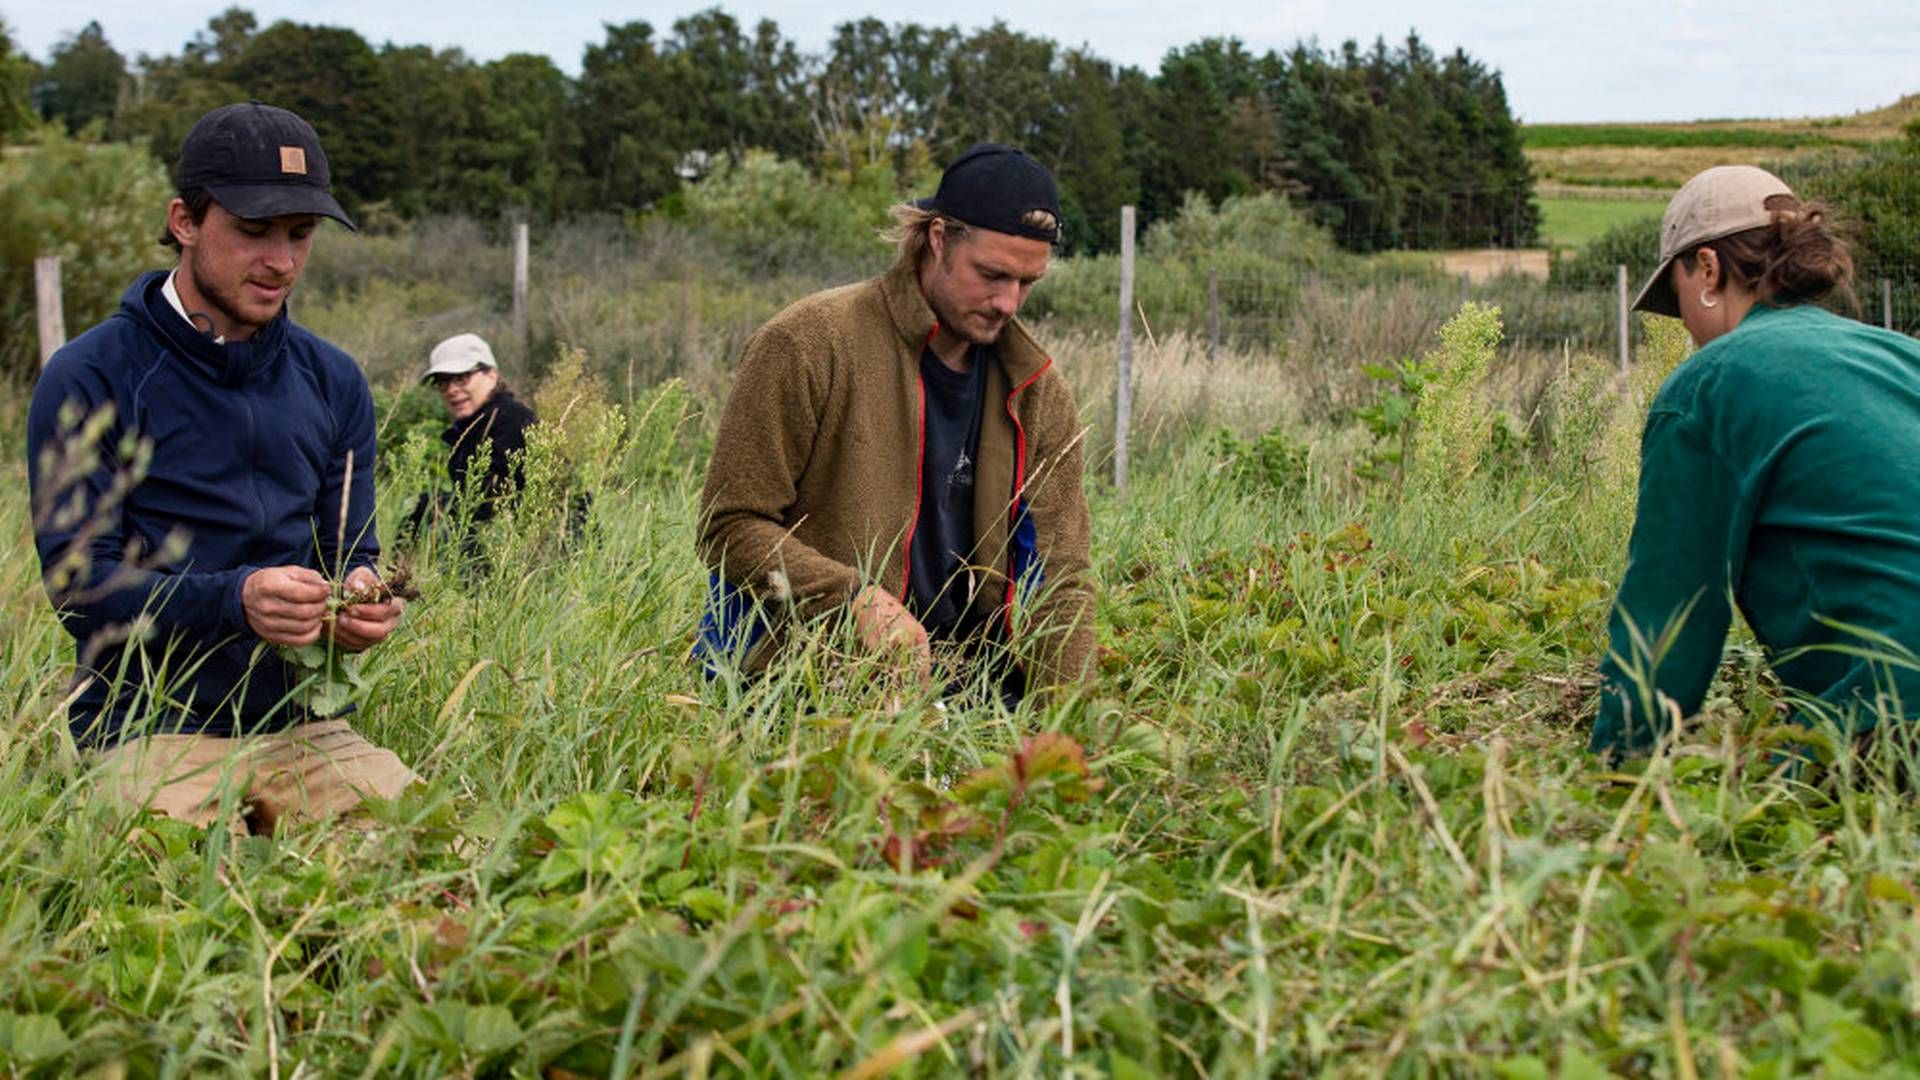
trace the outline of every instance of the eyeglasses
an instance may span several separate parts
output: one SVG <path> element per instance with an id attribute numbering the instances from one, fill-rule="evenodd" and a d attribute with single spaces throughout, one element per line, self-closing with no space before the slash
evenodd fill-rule
<path id="1" fill-rule="evenodd" d="M 443 389 L 450 386 L 463 385 L 480 369 L 475 368 L 465 372 L 435 374 L 429 377 L 429 383 L 436 389 Z"/>

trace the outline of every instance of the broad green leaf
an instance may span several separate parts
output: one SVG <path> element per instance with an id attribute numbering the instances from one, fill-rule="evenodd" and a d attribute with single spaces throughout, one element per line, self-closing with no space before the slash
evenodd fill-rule
<path id="1" fill-rule="evenodd" d="M 1867 892 L 1871 898 L 1883 901 L 1894 901 L 1912 905 L 1917 903 L 1914 893 L 1903 883 L 1887 875 L 1877 873 L 1870 876 L 1867 883 Z"/>
<path id="2" fill-rule="evenodd" d="M 1552 1074 L 1546 1062 L 1541 1058 L 1534 1056 L 1524 1056 L 1497 1063 L 1494 1067 L 1494 1073 L 1504 1080 L 1551 1080 Z"/>
<path id="3" fill-rule="evenodd" d="M 0 1051 L 16 1065 L 31 1068 L 49 1064 L 65 1056 L 73 1045 L 57 1017 L 37 1014 L 20 1015 L 0 1012 Z"/>

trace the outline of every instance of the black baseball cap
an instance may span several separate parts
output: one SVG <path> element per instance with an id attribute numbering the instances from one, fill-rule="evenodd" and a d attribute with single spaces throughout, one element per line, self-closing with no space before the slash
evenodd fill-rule
<path id="1" fill-rule="evenodd" d="M 934 197 L 916 200 L 915 207 L 944 214 L 973 227 L 1055 243 L 1060 239 L 1061 210 L 1056 184 L 1050 172 L 1033 157 L 1008 145 L 981 142 L 969 148 L 946 168 Z"/>
<path id="2" fill-rule="evenodd" d="M 330 169 L 314 128 L 297 114 L 255 101 L 218 107 L 200 118 L 184 139 L 175 174 L 179 191 L 203 187 L 224 210 L 238 217 L 256 220 L 291 214 L 314 214 L 330 217 L 352 230 L 356 227 L 330 193 Z"/>

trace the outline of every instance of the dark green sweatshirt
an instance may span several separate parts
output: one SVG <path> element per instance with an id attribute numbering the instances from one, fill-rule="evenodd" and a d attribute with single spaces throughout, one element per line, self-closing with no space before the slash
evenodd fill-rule
<path id="1" fill-rule="evenodd" d="M 1712 341 L 1679 367 L 1656 395 L 1644 433 L 1637 516 L 1610 628 L 1610 652 L 1602 667 L 1602 698 L 1589 748 L 1611 754 L 1644 752 L 1668 726 L 1629 672 L 1650 670 L 1654 687 L 1688 716 L 1698 710 L 1720 661 L 1735 601 L 1785 684 L 1865 729 L 1880 716 L 1920 717 L 1920 675 L 1911 658 L 1920 648 L 1920 342 L 1805 306 L 1777 309 L 1758 304 L 1736 329 Z M 1865 654 L 1903 654 L 1905 665 Z"/>

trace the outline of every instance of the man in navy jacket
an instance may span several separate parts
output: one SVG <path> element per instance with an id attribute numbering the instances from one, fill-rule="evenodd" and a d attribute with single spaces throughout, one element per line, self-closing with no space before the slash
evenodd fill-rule
<path id="1" fill-rule="evenodd" d="M 327 162 L 311 125 L 286 110 L 251 102 L 217 109 L 198 120 L 183 145 L 162 243 L 179 250 L 177 268 L 144 274 L 126 291 L 118 312 L 54 354 L 33 393 L 28 440 L 36 541 L 49 596 L 77 648 L 69 720 L 77 744 L 99 752 L 104 790 L 126 802 L 205 825 L 238 808 L 254 828 L 347 810 L 369 795 L 389 797 L 419 779 L 390 752 L 368 744 L 341 719 L 310 711 L 301 672 L 275 648 L 325 644 L 347 651 L 365 650 L 391 635 L 403 611 L 375 574 L 373 408 L 365 378 L 348 355 L 290 321 L 284 301 L 303 269 L 321 215 L 353 226 L 330 192 Z M 343 607 L 332 581 L 343 579 L 348 600 Z"/>

